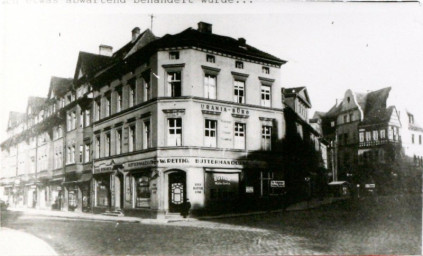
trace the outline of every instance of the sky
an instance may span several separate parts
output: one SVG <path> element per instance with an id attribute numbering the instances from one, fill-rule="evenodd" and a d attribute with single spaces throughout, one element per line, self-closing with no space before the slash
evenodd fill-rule
<path id="1" fill-rule="evenodd" d="M 287 61 L 281 68 L 281 87 L 307 86 L 312 104 L 311 114 L 315 111 L 327 111 L 342 97 L 347 89 L 359 92 L 375 90 L 388 86 L 392 87 L 391 97 L 396 104 L 402 104 L 415 113 L 417 122 L 423 123 L 423 7 L 418 3 L 361 3 L 287 2 L 253 0 L 248 3 L 230 4 L 138 4 L 131 0 L 113 0 L 126 2 L 118 4 L 70 4 L 61 0 L 56 4 L 40 3 L 41 0 L 5 0 L 0 3 L 0 99 L 0 141 L 5 141 L 9 111 L 25 112 L 28 96 L 47 96 L 51 76 L 73 77 L 79 51 L 98 53 L 99 44 L 111 45 L 116 51 L 130 40 L 132 29 L 138 26 L 143 30 L 151 27 L 150 14 L 154 14 L 153 33 L 157 36 L 177 33 L 189 27 L 195 28 L 200 20 L 213 24 L 213 33 L 239 38 L 244 37 L 248 44 Z"/>

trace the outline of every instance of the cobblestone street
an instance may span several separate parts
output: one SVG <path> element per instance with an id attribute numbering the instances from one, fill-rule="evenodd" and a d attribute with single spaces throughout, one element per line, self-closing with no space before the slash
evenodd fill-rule
<path id="1" fill-rule="evenodd" d="M 35 235 L 50 244 L 57 253 L 69 255 L 138 254 L 184 254 L 199 255 L 222 254 L 382 254 L 421 254 L 421 196 L 394 196 L 363 200 L 352 203 L 340 202 L 316 209 L 301 211 L 286 212 L 198 221 L 178 222 L 154 225 L 134 223 L 79 220 L 79 221 L 9 212 L 2 217 L 2 226 L 26 232 Z"/>

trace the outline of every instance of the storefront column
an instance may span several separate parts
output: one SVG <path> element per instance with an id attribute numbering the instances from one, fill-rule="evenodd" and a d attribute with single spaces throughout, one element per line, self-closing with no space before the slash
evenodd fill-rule
<path id="1" fill-rule="evenodd" d="M 157 218 L 160 219 L 164 219 L 165 217 L 165 202 L 166 204 L 165 200 L 166 184 L 165 175 L 163 171 L 163 169 L 157 169 L 158 175 L 157 189 L 158 197 L 158 205 Z"/>
<path id="2" fill-rule="evenodd" d="M 69 207 L 68 209 L 68 188 L 65 186 L 63 186 L 63 190 L 62 190 L 63 192 L 62 196 L 64 200 L 63 201 L 63 205 L 62 209 L 65 211 L 68 211 Z"/>

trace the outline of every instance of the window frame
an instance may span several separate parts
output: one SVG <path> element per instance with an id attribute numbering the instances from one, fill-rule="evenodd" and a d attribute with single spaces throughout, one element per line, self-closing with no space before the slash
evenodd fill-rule
<path id="1" fill-rule="evenodd" d="M 246 123 L 240 122 L 234 122 L 234 149 L 241 149 L 245 150 L 246 148 L 246 134 L 247 136 L 246 129 Z M 241 141 L 242 139 L 242 147 L 241 147 L 237 145 L 241 145 L 241 142 L 238 142 L 238 140 Z M 242 128 L 241 130 L 239 129 Z M 238 135 L 243 135 L 241 136 Z"/>
<path id="2" fill-rule="evenodd" d="M 218 121 L 214 119 L 212 119 L 206 118 L 204 124 L 204 130 L 203 145 L 206 147 L 213 147 L 213 148 L 217 147 L 218 125 Z M 213 135 L 214 133 L 214 137 Z"/>
<path id="3" fill-rule="evenodd" d="M 182 138 L 183 130 L 183 121 L 181 117 L 171 117 L 167 118 L 167 140 L 166 144 L 167 146 L 182 146 L 183 142 L 183 136 Z M 173 130 L 174 134 L 172 137 L 172 135 L 171 130 L 172 132 Z M 179 138 L 179 145 L 178 144 L 178 136 Z M 180 124 L 180 126 L 178 126 L 178 121 Z M 175 142 L 173 143 L 170 142 Z"/>

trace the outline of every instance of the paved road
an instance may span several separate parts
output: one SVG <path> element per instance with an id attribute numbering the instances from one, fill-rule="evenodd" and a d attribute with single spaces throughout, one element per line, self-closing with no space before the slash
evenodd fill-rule
<path id="1" fill-rule="evenodd" d="M 409 196 L 405 197 L 386 197 L 375 200 L 365 200 L 351 204 L 341 203 L 306 211 L 275 213 L 263 215 L 189 222 L 179 222 L 168 224 L 151 224 L 121 223 L 77 220 L 79 221 L 50 218 L 19 213 L 9 213 L 3 217 L 2 225 L 34 234 L 52 246 L 57 253 L 69 255 L 137 254 L 186 255 L 235 254 L 239 255 L 252 254 L 410 254 L 417 255 L 421 254 L 422 205 L 420 196 Z"/>

